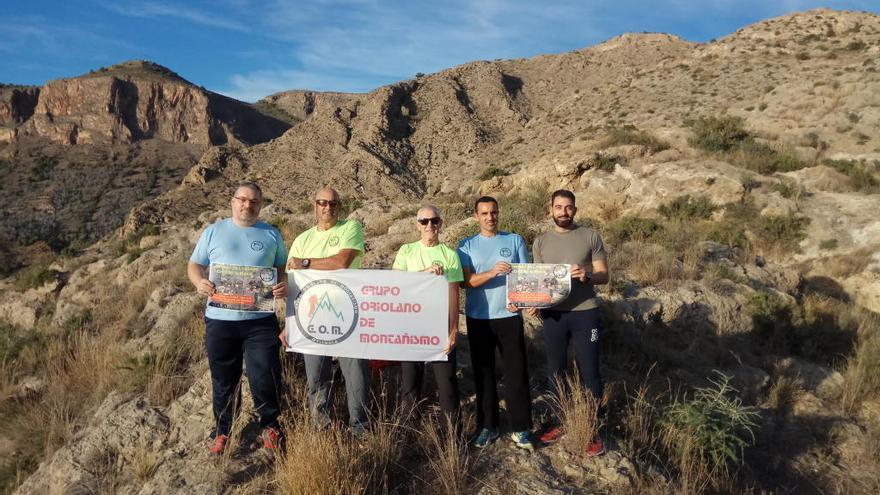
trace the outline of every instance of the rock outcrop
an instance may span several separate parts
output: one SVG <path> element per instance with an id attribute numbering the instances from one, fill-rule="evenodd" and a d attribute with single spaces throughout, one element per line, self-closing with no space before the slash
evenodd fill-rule
<path id="1" fill-rule="evenodd" d="M 65 144 L 133 142 L 153 138 L 173 142 L 214 145 L 236 142 L 247 144 L 263 142 L 278 136 L 288 128 L 289 124 L 261 113 L 250 105 L 197 87 L 165 68 L 148 62 L 135 61 L 121 64 L 79 77 L 52 81 L 39 89 L 8 89 L 8 110 L 4 112 L 4 105 L 0 103 L 0 124 L 9 128 L 17 126 L 15 133 L 42 137 Z"/>

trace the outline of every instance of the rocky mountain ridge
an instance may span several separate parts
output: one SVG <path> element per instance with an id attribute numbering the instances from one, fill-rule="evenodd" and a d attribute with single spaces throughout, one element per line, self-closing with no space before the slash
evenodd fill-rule
<path id="1" fill-rule="evenodd" d="M 0 91 L 0 142 L 11 142 L 19 136 L 41 137 L 64 144 L 114 143 L 156 138 L 170 142 L 217 145 L 235 142 L 251 144 L 267 141 L 279 135 L 289 127 L 287 123 L 260 113 L 249 105 L 197 87 L 165 68 L 147 61 L 131 61 L 95 71 L 84 76 L 51 81 L 39 88 L 6 88 Z"/>

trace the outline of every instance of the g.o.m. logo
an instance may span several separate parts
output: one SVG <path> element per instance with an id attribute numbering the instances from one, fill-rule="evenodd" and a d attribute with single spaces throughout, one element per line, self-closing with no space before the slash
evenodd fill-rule
<path id="1" fill-rule="evenodd" d="M 358 321 L 358 303 L 352 291 L 345 285 L 337 281 L 328 279 L 319 279 L 311 282 L 304 286 L 294 303 L 296 308 L 295 319 L 298 328 L 302 335 L 317 344 L 332 345 L 342 342 L 352 334 Z"/>

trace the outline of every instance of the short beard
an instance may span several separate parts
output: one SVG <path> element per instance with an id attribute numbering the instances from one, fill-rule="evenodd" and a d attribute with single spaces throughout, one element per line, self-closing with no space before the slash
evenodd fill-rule
<path id="1" fill-rule="evenodd" d="M 558 227 L 566 229 L 570 229 L 573 224 L 574 223 L 572 218 L 569 218 L 565 220 L 563 220 L 557 217 L 553 217 L 553 221 Z"/>

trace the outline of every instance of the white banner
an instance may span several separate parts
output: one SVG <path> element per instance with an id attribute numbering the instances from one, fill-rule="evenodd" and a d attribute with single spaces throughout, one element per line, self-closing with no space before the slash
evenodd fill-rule
<path id="1" fill-rule="evenodd" d="M 331 356 L 402 361 L 444 361 L 448 358 L 443 351 L 448 341 L 448 284 L 445 277 L 427 273 L 390 270 L 338 270 L 328 271 L 304 269 L 288 271 L 289 293 L 286 308 L 286 326 L 288 351 Z"/>

